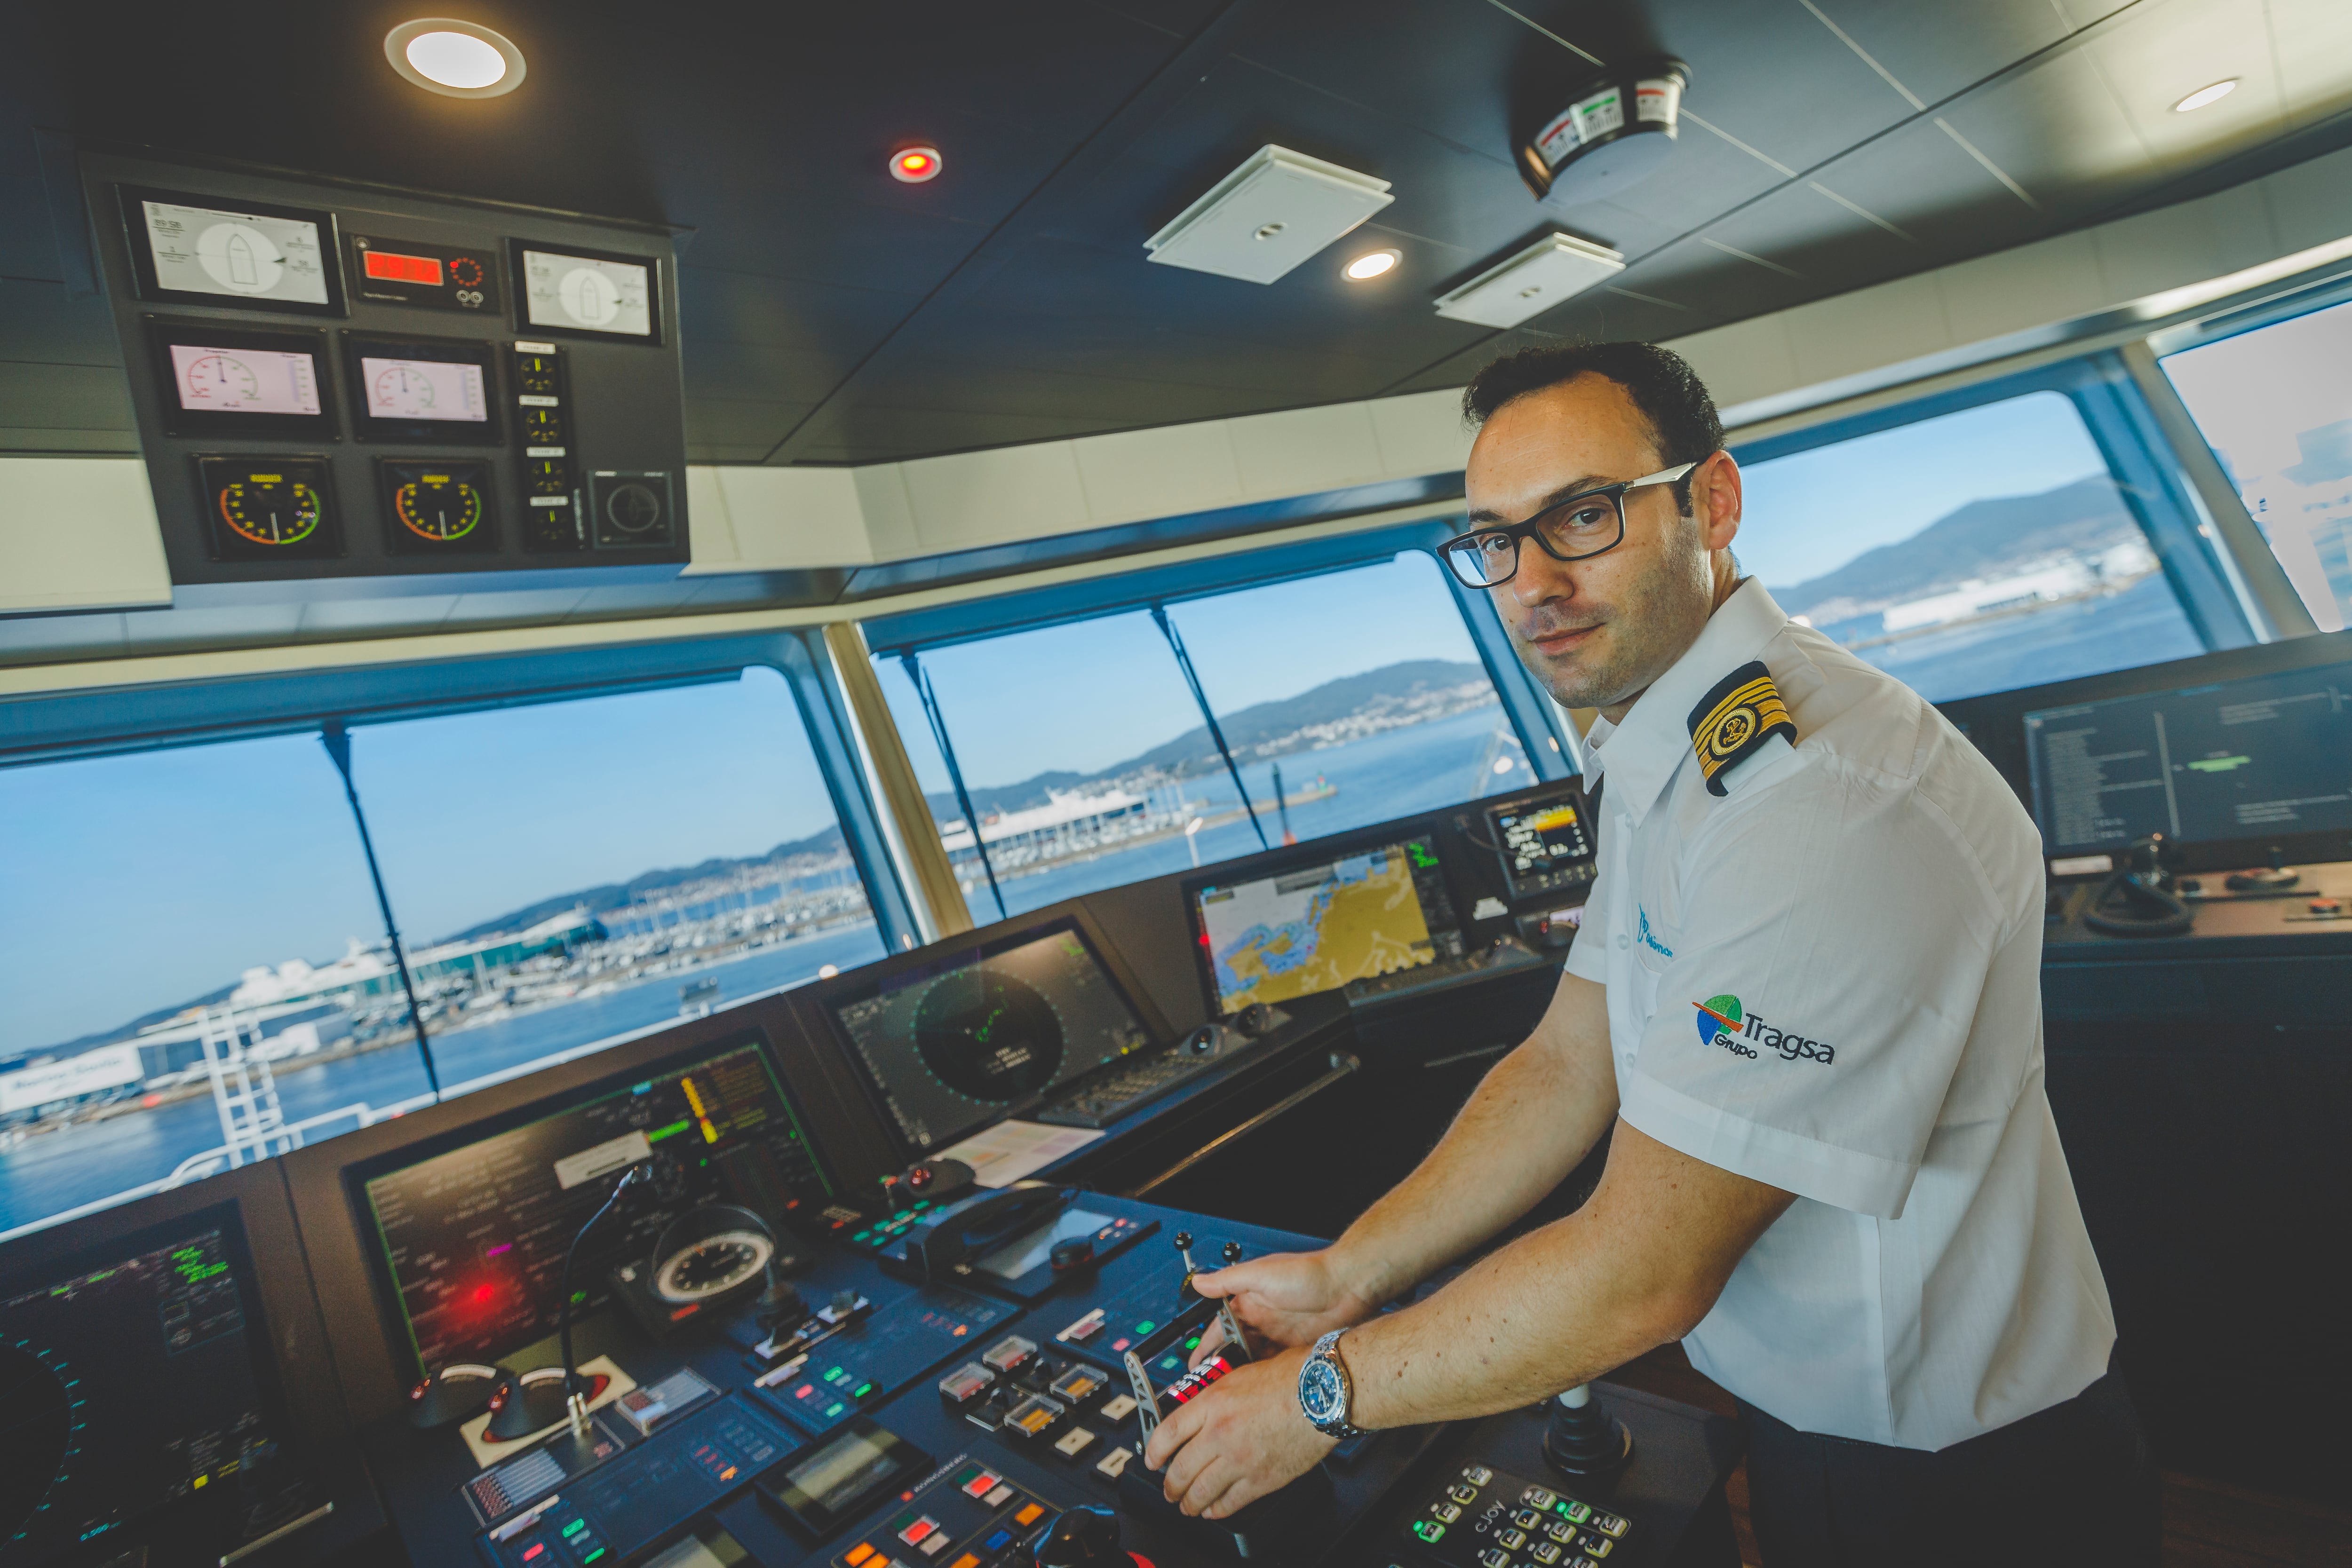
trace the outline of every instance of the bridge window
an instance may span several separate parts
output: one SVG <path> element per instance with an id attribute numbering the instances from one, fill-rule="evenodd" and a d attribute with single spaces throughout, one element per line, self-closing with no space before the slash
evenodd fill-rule
<path id="1" fill-rule="evenodd" d="M 2323 309 L 2167 356 L 2160 361 L 2321 632 L 2339 631 L 2352 621 L 2352 303 Z"/>
<path id="2" fill-rule="evenodd" d="M 877 672 L 976 920 L 998 917 L 987 876 L 992 869 L 1006 913 L 1256 852 L 1261 846 L 1338 832 L 1528 783 L 1528 765 L 1433 559 L 1412 551 L 1386 562 L 1177 601 L 1164 610 L 1174 640 L 1143 610 L 925 649 L 916 656 L 981 825 L 983 867 L 913 676 L 898 656 L 877 655 Z M 1174 650 L 1181 641 L 1239 771 L 1247 806 L 1202 716 Z"/>
<path id="3" fill-rule="evenodd" d="M 2073 401 L 2052 390 L 2033 392 L 1748 465 L 1744 524 L 1733 548 L 1746 572 L 1766 583 L 1782 608 L 1937 702 L 2193 655 L 2205 650 Z"/>

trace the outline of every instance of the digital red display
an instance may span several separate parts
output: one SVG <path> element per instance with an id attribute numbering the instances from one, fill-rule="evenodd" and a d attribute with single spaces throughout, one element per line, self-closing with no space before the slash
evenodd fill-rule
<path id="1" fill-rule="evenodd" d="M 362 254 L 364 275 L 370 278 L 440 287 L 444 282 L 442 263 L 435 258 L 369 249 Z"/>

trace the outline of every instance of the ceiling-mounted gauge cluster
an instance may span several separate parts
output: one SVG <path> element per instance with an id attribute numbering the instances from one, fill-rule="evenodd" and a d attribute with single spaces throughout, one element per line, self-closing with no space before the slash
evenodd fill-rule
<path id="1" fill-rule="evenodd" d="M 1556 204 L 1602 200 L 1651 175 L 1664 160 L 1678 134 L 1681 100 L 1690 78 L 1689 68 L 1678 59 L 1661 58 L 1595 75 L 1564 96 L 1563 101 L 1524 136 L 1517 149 L 1516 162 L 1524 180 L 1538 197 Z"/>
<path id="2" fill-rule="evenodd" d="M 672 573 L 689 558 L 672 249 L 667 235 L 556 214 L 530 214 L 256 173 L 188 170 L 113 155 L 89 155 L 83 175 L 94 209 L 121 216 L 101 249 L 105 280 L 133 371 L 135 403 L 174 583 L 627 566 Z"/>

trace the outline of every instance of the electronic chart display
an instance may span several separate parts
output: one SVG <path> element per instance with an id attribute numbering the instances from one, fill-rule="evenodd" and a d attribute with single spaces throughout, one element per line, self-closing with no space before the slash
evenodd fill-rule
<path id="1" fill-rule="evenodd" d="M 655 268 L 651 260 L 541 247 L 520 240 L 513 242 L 513 271 L 520 298 L 519 328 L 658 343 L 660 315 Z"/>
<path id="2" fill-rule="evenodd" d="M 0 1283 L 0 1563 L 47 1564 L 120 1535 L 131 1552 L 134 1529 L 170 1511 L 173 1536 L 230 1551 L 309 1514 L 326 1500 L 298 1457 L 288 1452 L 253 1265 L 234 1206 L 223 1206 L 75 1256 L 38 1274 Z"/>
<path id="3" fill-rule="evenodd" d="M 1082 1073 L 1151 1045 L 1150 1034 L 1129 1001 L 1074 924 L 1065 920 L 898 972 L 831 1001 L 833 1016 L 903 1137 L 919 1150 L 946 1145 Z"/>
<path id="4" fill-rule="evenodd" d="M 1270 1004 L 1339 988 L 1349 982 L 1429 964 L 1438 956 L 1431 910 L 1445 910 L 1437 925 L 1451 923 L 1434 843 L 1427 836 L 1349 852 L 1330 861 L 1242 882 L 1195 886 L 1191 897 L 1220 1012 L 1228 1016 L 1255 1003 Z"/>
<path id="5" fill-rule="evenodd" d="M 2030 713 L 2024 716 L 2035 816 L 2050 854 L 2122 846 L 2156 831 L 2184 844 L 2352 830 L 2352 666 L 2334 665 Z"/>
<path id="6" fill-rule="evenodd" d="M 648 1195 L 608 1216 L 578 1255 L 572 1280 L 582 1314 L 606 1304 L 606 1271 L 626 1258 L 647 1256 L 668 1221 L 702 1202 L 731 1201 L 719 1162 L 742 1147 L 763 1151 L 785 1191 L 814 1200 L 834 1196 L 801 1115 L 758 1043 L 749 1039 L 732 1048 L 645 1080 L 609 1088 L 582 1102 L 401 1167 L 361 1178 L 362 1202 L 380 1247 L 379 1266 L 397 1301 L 397 1318 L 423 1373 L 457 1362 L 490 1363 L 555 1333 L 565 1249 L 611 1194 L 615 1176 L 629 1166 L 661 1154 L 675 1159 L 688 1178 L 685 1197 L 667 1205 Z"/>
<path id="7" fill-rule="evenodd" d="M 126 187 L 120 195 L 141 296 L 147 298 L 329 315 L 343 315 L 343 297 L 336 255 L 335 219 L 326 211 L 289 208 Z"/>

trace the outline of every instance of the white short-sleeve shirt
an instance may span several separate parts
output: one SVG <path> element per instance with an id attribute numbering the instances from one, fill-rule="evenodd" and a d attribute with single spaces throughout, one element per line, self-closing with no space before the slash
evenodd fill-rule
<path id="1" fill-rule="evenodd" d="M 2039 836 L 2013 793 L 1970 744 L 1910 688 L 1787 617 L 1753 580 L 1720 606 L 1695 643 L 1616 726 L 1597 722 L 1589 741 L 1602 781 L 1599 871 L 1567 970 L 1604 985 L 1622 1120 L 1684 1154 L 1798 1196 L 1736 1268 L 1716 1306 L 1685 1342 L 1695 1365 L 1741 1398 L 1803 1431 L 1937 1450 L 2073 1397 L 2105 1372 L 2114 1337 L 2113 1315 L 2045 1097 L 2039 982 L 2044 888 Z M 1692 743 L 1693 707 L 1729 674 L 1754 660 L 1769 670 L 1799 735 L 1771 737 L 1709 791 Z"/>

